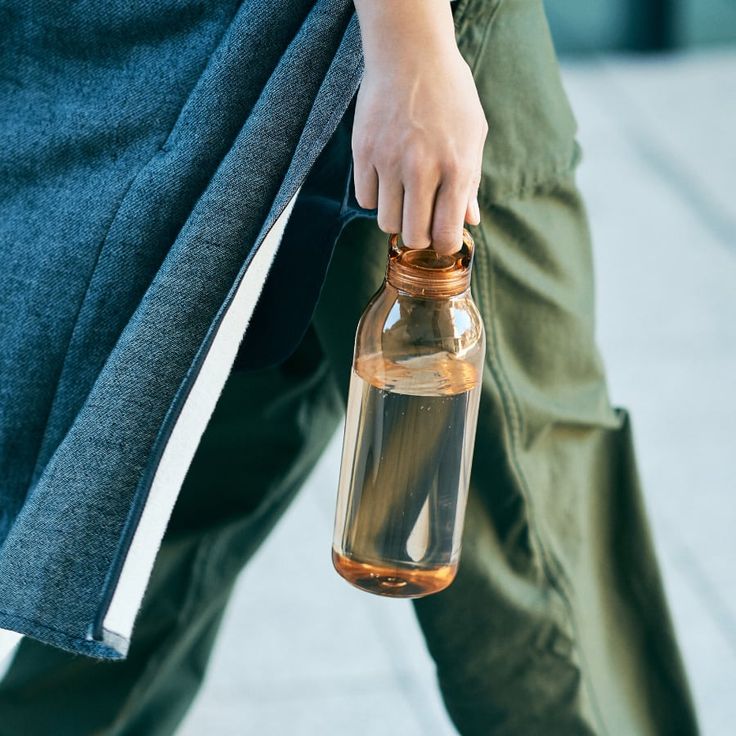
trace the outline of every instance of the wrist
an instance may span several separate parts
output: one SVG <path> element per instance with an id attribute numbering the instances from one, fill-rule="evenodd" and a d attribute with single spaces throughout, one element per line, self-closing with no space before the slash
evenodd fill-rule
<path id="1" fill-rule="evenodd" d="M 439 61 L 446 56 L 454 58 L 458 51 L 455 39 L 453 15 L 449 0 L 354 0 L 358 15 L 366 67 L 382 67 L 413 61 Z"/>

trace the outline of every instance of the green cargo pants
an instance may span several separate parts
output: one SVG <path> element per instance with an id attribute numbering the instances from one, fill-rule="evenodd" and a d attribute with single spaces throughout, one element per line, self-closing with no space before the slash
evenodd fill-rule
<path id="1" fill-rule="evenodd" d="M 462 558 L 457 579 L 445 592 L 415 601 L 415 610 L 437 669 L 439 685 L 449 713 L 461 734 L 515 736 L 597 734 L 632 736 L 690 736 L 698 729 L 664 597 L 643 507 L 628 412 L 609 403 L 604 369 L 594 340 L 594 298 L 590 240 L 584 210 L 573 180 L 578 157 L 574 122 L 563 89 L 539 0 L 460 0 L 455 16 L 458 45 L 473 70 L 490 125 L 480 196 L 482 224 L 471 229 L 478 247 L 472 287 L 487 327 L 487 354 Z M 341 234 L 312 326 L 296 353 L 276 369 L 231 374 L 184 484 L 140 613 L 127 661 L 102 664 L 24 639 L 0 688 L 1 736 L 161 736 L 174 733 L 200 684 L 235 578 L 293 498 L 342 418 L 357 317 L 383 277 L 387 239 L 371 219 L 356 219 Z"/>

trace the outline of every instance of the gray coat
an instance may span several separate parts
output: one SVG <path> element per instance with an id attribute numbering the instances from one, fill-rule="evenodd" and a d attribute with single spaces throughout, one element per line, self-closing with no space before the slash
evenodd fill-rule
<path id="1" fill-rule="evenodd" d="M 289 0 L 126 3 L 121 0 L 38 5 L 11 0 L 2 9 L 5 38 L 0 50 L 0 620 L 6 642 L 19 633 L 82 654 L 103 658 L 124 658 L 154 559 L 180 486 L 233 362 L 303 181 L 344 114 L 359 84 L 363 68 L 359 31 L 351 0 Z"/>

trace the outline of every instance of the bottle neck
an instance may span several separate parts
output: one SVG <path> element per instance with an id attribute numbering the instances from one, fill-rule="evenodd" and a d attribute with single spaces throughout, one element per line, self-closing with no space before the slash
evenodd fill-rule
<path id="1" fill-rule="evenodd" d="M 386 276 L 388 283 L 399 291 L 416 297 L 435 298 L 447 298 L 463 294 L 470 288 L 470 278 L 469 274 L 465 277 L 439 280 L 435 277 L 418 276 L 409 270 L 394 266 L 390 264 Z"/>
<path id="2" fill-rule="evenodd" d="M 470 288 L 473 250 L 473 241 L 468 231 L 463 229 L 463 246 L 454 254 L 439 254 L 433 248 L 411 249 L 399 244 L 399 234 L 392 234 L 389 239 L 389 255 L 386 276 L 387 281 L 397 289 L 413 296 L 429 298 L 446 298 L 462 294 Z"/>

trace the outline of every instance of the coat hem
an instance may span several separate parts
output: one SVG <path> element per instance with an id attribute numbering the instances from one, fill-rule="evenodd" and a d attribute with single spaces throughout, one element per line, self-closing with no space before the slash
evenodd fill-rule
<path id="1" fill-rule="evenodd" d="M 36 639 L 74 654 L 83 654 L 97 659 L 114 660 L 123 659 L 127 653 L 128 642 L 122 637 L 117 638 L 115 647 L 111 638 L 99 640 L 78 637 L 51 627 L 34 619 L 0 610 L 0 628 L 10 632 Z"/>

